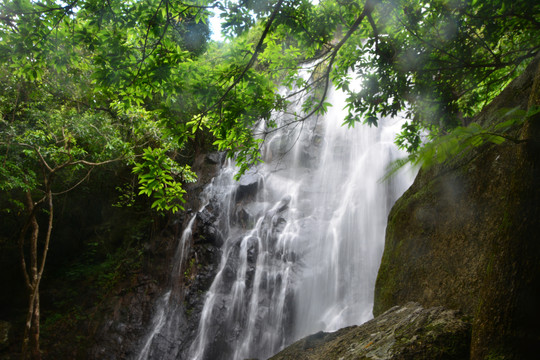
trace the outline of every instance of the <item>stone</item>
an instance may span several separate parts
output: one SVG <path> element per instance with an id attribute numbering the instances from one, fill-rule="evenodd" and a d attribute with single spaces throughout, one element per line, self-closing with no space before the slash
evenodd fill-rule
<path id="1" fill-rule="evenodd" d="M 193 238 L 195 243 L 209 243 L 219 247 L 223 244 L 223 236 L 219 228 L 219 223 L 218 214 L 219 208 L 215 202 L 212 202 L 196 214 L 197 216 L 193 231 Z"/>
<path id="2" fill-rule="evenodd" d="M 378 317 L 360 326 L 353 326 L 341 329 L 332 333 L 320 332 L 298 341 L 269 359 L 270 360 L 354 360 L 372 359 L 383 360 L 416 360 L 420 359 L 441 360 L 462 360 L 468 358 L 470 345 L 471 327 L 459 312 L 441 307 L 425 309 L 417 303 L 409 303 L 403 306 L 394 307 Z"/>
<path id="3" fill-rule="evenodd" d="M 427 307 L 442 306 L 459 310 L 472 317 L 472 333 L 471 360 L 495 359 L 516 360 L 537 359 L 537 349 L 540 342 L 540 255 L 540 205 L 540 147 L 534 145 L 540 143 L 539 114 L 514 130 L 512 135 L 526 140 L 522 143 L 485 144 L 463 157 L 420 171 L 413 185 L 395 204 L 389 215 L 385 247 L 375 289 L 374 315 L 378 315 L 396 305 L 416 301 Z M 533 98 L 540 106 L 540 55 L 521 76 L 514 81 L 474 120 L 483 124 L 493 124 L 501 120 L 498 116 L 501 109 L 516 108 L 527 109 Z"/>
<path id="4" fill-rule="evenodd" d="M 261 180 L 261 176 L 255 171 L 251 171 L 244 174 L 238 181 L 238 185 L 236 191 L 235 201 L 238 203 L 239 202 L 255 196 L 259 187 L 259 183 Z"/>
<path id="5" fill-rule="evenodd" d="M 205 162 L 212 165 L 219 165 L 221 164 L 224 157 L 224 153 L 218 152 L 212 152 L 214 153 L 210 153 L 205 156 Z"/>

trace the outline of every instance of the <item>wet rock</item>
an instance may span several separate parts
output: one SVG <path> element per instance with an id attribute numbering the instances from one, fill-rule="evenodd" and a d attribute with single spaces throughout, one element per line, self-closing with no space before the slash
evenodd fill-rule
<path id="1" fill-rule="evenodd" d="M 266 161 L 270 161 L 277 158 L 282 157 L 287 153 L 288 147 L 290 147 L 288 139 L 286 135 L 275 135 L 270 141 L 267 146 L 266 150 Z"/>
<path id="2" fill-rule="evenodd" d="M 392 308 L 380 316 L 362 325 L 345 328 L 333 333 L 320 332 L 298 341 L 268 360 L 365 360 L 369 359 L 386 360 L 416 360 L 420 359 L 441 360 L 460 360 L 467 359 L 469 355 L 470 335 L 471 328 L 469 323 L 465 321 L 459 312 L 439 307 L 425 309 L 416 303 L 409 303 L 404 306 Z"/>
<path id="3" fill-rule="evenodd" d="M 283 232 L 284 229 L 287 223 L 287 221 L 282 217 L 275 217 L 272 224 L 273 228 L 275 234 L 279 234 L 279 233 Z"/>
<path id="4" fill-rule="evenodd" d="M 241 177 L 238 182 L 238 186 L 236 190 L 235 201 L 237 203 L 246 199 L 251 198 L 255 196 L 259 187 L 259 182 L 261 181 L 261 177 L 258 173 L 254 172 L 248 172 Z"/>
<path id="5" fill-rule="evenodd" d="M 90 337 L 94 343 L 84 358 L 105 360 L 137 358 L 143 342 L 152 326 L 152 320 L 158 309 L 159 301 L 169 286 L 171 279 L 170 270 L 178 241 L 193 212 L 189 211 L 170 220 L 171 230 L 149 239 L 145 255 L 144 266 L 135 279 L 121 285 L 116 295 L 108 297 L 98 310 L 103 315 L 93 320 Z M 217 200 L 213 199 L 205 209 L 197 214 L 197 218 L 192 229 L 192 244 L 185 249 L 189 252 L 178 278 L 170 302 L 175 308 L 170 312 L 175 314 L 167 317 L 172 333 L 159 334 L 155 337 L 149 358 L 165 360 L 180 359 L 188 359 L 189 347 L 195 337 L 205 299 L 205 294 L 215 277 L 221 255 L 222 234 L 218 231 L 220 210 Z M 215 153 L 207 155 L 199 154 L 192 168 L 198 173 L 199 182 L 187 185 L 186 208 L 199 209 L 201 204 L 199 196 L 204 187 L 216 173 L 223 158 L 223 153 Z"/>
<path id="6" fill-rule="evenodd" d="M 304 147 L 301 149 L 300 156 L 300 163 L 303 167 L 308 168 L 312 168 L 316 158 L 313 151 L 308 147 Z"/>
<path id="7" fill-rule="evenodd" d="M 219 247 L 223 244 L 223 236 L 219 228 L 219 220 L 218 216 L 219 208 L 215 202 L 213 202 L 197 213 L 196 222 L 193 233 L 193 238 L 195 243 L 209 243 Z"/>
<path id="8" fill-rule="evenodd" d="M 292 198 L 290 195 L 287 195 L 281 199 L 277 210 L 279 212 L 281 212 L 287 209 L 289 205 Z"/>
<path id="9" fill-rule="evenodd" d="M 97 345 L 91 349 L 88 358 L 106 360 L 111 359 L 127 358 L 130 353 L 139 347 L 140 340 L 145 334 L 144 324 L 148 323 L 150 314 L 154 311 L 153 306 L 153 299 L 160 291 L 154 282 L 148 277 L 140 275 L 134 288 L 129 292 L 110 300 L 108 305 L 102 309 L 102 312 L 110 317 L 97 330 L 94 340 Z"/>
<path id="10" fill-rule="evenodd" d="M 218 152 L 214 152 L 214 153 L 207 154 L 205 157 L 205 162 L 212 165 L 218 165 L 222 163 L 223 159 L 225 154 L 223 153 Z"/>
<path id="11" fill-rule="evenodd" d="M 294 263 L 296 262 L 298 257 L 296 253 L 293 251 L 288 251 L 284 253 L 282 257 L 284 261 Z"/>
<path id="12" fill-rule="evenodd" d="M 250 214 L 249 213 L 244 206 L 240 205 L 236 207 L 235 214 L 233 221 L 234 223 L 239 225 L 243 228 L 245 228 L 249 225 L 251 218 Z"/>
<path id="13" fill-rule="evenodd" d="M 267 209 L 270 203 L 266 202 L 252 202 L 242 206 L 243 210 L 244 210 L 251 220 L 255 220 L 264 214 L 265 209 Z"/>
<path id="14" fill-rule="evenodd" d="M 248 263 L 253 264 L 255 264 L 257 260 L 259 249 L 259 245 L 258 240 L 256 237 L 252 237 L 248 240 L 247 255 L 247 259 Z"/>

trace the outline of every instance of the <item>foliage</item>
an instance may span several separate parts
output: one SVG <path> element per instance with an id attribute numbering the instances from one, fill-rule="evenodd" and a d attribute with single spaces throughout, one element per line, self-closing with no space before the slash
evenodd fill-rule
<path id="1" fill-rule="evenodd" d="M 140 191 L 139 195 L 143 194 L 149 196 L 153 196 L 154 200 L 151 206 L 159 211 L 176 211 L 183 208 L 180 204 L 171 202 L 171 199 L 180 199 L 185 202 L 182 195 L 186 192 L 182 188 L 181 183 L 174 178 L 181 178 L 186 182 L 192 182 L 196 181 L 196 174 L 191 171 L 188 164 L 181 169 L 179 169 L 171 158 L 166 155 L 164 149 L 159 148 L 153 149 L 149 147 L 143 150 L 142 158 L 144 162 L 136 164 L 132 171 L 139 176 Z"/>
<path id="2" fill-rule="evenodd" d="M 177 99 L 185 73 L 178 73 L 176 63 L 189 63 L 204 50 L 208 27 L 195 41 L 189 29 L 205 29 L 199 22 L 208 15 L 204 8 L 171 1 L 138 1 L 127 3 L 120 1 L 33 2 L 26 0 L 16 0 L 3 3 L 0 8 L 0 76 L 3 80 L 0 102 L 0 159 L 3 165 L 0 175 L 0 190 L 13 204 L 3 211 L 20 214 L 22 224 L 19 238 L 20 256 L 29 302 L 21 357 L 39 358 L 40 312 L 40 286 L 53 232 L 55 198 L 80 187 L 96 169 L 118 168 L 135 163 L 140 156 L 144 161 L 137 169 L 145 169 L 164 183 L 156 187 L 139 171 L 142 188 L 152 188 L 151 195 L 155 197 L 154 206 L 158 211 L 177 211 L 183 194 L 179 181 L 193 181 L 193 175 L 186 166 L 182 180 L 170 179 L 166 173 L 155 174 L 157 167 L 173 173 L 182 167 L 174 164 L 170 158 L 150 157 L 143 149 L 160 154 L 167 150 L 174 154 L 183 147 L 184 143 L 175 143 L 173 136 L 182 130 L 166 131 L 161 127 L 168 105 Z"/>
<path id="3" fill-rule="evenodd" d="M 401 159 L 391 164 L 385 177 L 386 180 L 404 166 L 408 164 L 415 166 L 429 167 L 435 164 L 440 164 L 453 159 L 458 159 L 470 153 L 474 149 L 479 147 L 487 143 L 497 144 L 501 144 L 507 141 L 516 144 L 523 143 L 528 140 L 517 138 L 514 134 L 516 130 L 526 121 L 540 112 L 540 107 L 531 107 L 530 109 L 524 110 L 517 108 L 502 108 L 494 115 L 502 121 L 482 126 L 477 123 L 472 123 L 467 126 L 460 126 L 456 127 L 444 135 L 431 135 L 431 140 L 427 142 L 416 151 L 410 153 L 407 158 Z M 406 123 L 404 127 L 409 126 Z"/>
<path id="4" fill-rule="evenodd" d="M 376 126 L 378 117 L 405 113 L 410 119 L 397 141 L 399 145 L 413 152 L 420 146 L 420 131 L 445 132 L 457 126 L 495 96 L 506 83 L 518 73 L 540 48 L 538 5 L 529 1 L 418 0 L 320 1 L 317 6 L 308 1 L 248 1 L 232 2 L 152 0 L 131 2 L 77 1 L 59 5 L 52 1 L 36 4 L 23 0 L 7 2 L 3 10 L 1 51 L 13 74 L 27 81 L 41 81 L 49 72 L 59 75 L 68 73 L 75 79 L 90 75 L 92 82 L 83 87 L 95 101 L 102 101 L 105 108 L 130 109 L 134 106 L 155 112 L 159 129 L 181 149 L 194 134 L 204 128 L 212 134 L 219 150 L 241 151 L 238 159 L 242 172 L 258 159 L 260 142 L 252 138 L 249 129 L 261 118 L 267 120 L 271 111 L 287 106 L 287 99 L 275 94 L 277 82 L 305 91 L 327 86 L 330 78 L 335 85 L 348 93 L 348 115 L 344 122 L 350 127 L 359 121 Z M 225 32 L 234 42 L 207 45 L 203 40 L 208 34 L 207 20 L 210 8 L 220 8 Z M 316 97 L 307 97 L 299 120 L 312 113 L 325 112 L 324 92 Z M 361 77 L 363 84 L 360 90 L 350 89 L 351 76 Z M 311 76 L 299 75 L 307 69 Z"/>
<path id="5" fill-rule="evenodd" d="M 70 188 L 68 179 L 80 179 L 80 173 L 85 164 L 120 159 L 129 163 L 141 154 L 142 145 L 149 143 L 152 148 L 171 147 L 170 133 L 183 133 L 182 128 L 165 132 L 161 125 L 171 121 L 159 117 L 173 115 L 169 105 L 177 100 L 185 75 L 177 65 L 190 62 L 205 49 L 209 29 L 203 24 L 209 12 L 202 7 L 187 5 L 177 1 L 138 1 L 127 4 L 122 2 L 78 1 L 57 4 L 53 1 L 35 3 L 25 0 L 7 1 L 2 7 L 2 20 L 0 24 L 0 59 L 5 91 L 2 102 L 2 159 L 5 166 L 1 174 L 4 191 L 33 189 L 40 186 L 35 174 L 40 154 L 53 168 L 69 159 L 75 166 L 62 166 L 63 171 L 70 169 L 71 173 L 63 175 L 59 185 Z M 181 149 L 184 140 L 178 136 L 176 148 Z M 168 192 L 179 200 L 183 192 Z M 161 210 L 174 208 L 156 206 Z"/>

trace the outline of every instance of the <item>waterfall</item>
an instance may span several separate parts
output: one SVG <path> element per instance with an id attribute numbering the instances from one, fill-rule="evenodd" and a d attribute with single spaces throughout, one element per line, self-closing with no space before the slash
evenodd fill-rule
<path id="1" fill-rule="evenodd" d="M 213 210 L 220 226 L 219 232 L 223 240 L 220 263 L 212 284 L 206 294 L 197 333 L 190 347 L 182 344 L 183 350 L 175 343 L 180 321 L 186 321 L 183 311 L 178 311 L 178 298 L 174 286 L 158 300 L 150 331 L 142 343 L 136 360 L 153 359 L 243 360 L 249 358 L 266 359 L 296 339 L 320 331 L 333 331 L 345 326 L 363 323 L 372 317 L 374 285 L 383 248 L 387 215 L 394 202 L 412 182 L 412 174 L 401 174 L 386 182 L 380 181 L 389 162 L 403 156 L 392 142 L 402 123 L 401 119 L 381 119 L 378 128 L 361 125 L 351 129 L 343 127 L 345 94 L 330 89 L 328 101 L 333 104 L 327 114 L 289 125 L 267 134 L 263 151 L 265 162 L 251 169 L 237 182 L 232 179 L 237 169 L 232 161 L 226 163 L 204 192 L 204 205 L 190 221 L 179 243 L 172 278 L 181 271 L 195 219 Z M 278 128 L 293 119 L 283 113 L 278 119 Z M 266 131 L 262 126 L 254 131 Z"/>
<path id="2" fill-rule="evenodd" d="M 179 241 L 174 257 L 174 262 L 170 277 L 170 282 L 168 291 L 156 302 L 156 312 L 153 317 L 150 330 L 143 342 L 143 345 L 135 359 L 138 360 L 174 358 L 179 354 L 179 348 L 175 343 L 181 323 L 186 321 L 183 312 L 179 310 L 182 289 L 180 288 L 182 272 L 182 266 L 186 257 L 193 226 L 196 216 L 192 216 Z"/>
<path id="3" fill-rule="evenodd" d="M 392 204 L 412 182 L 412 174 L 399 176 L 386 183 L 380 183 L 388 163 L 402 156 L 392 142 L 401 125 L 401 119 L 381 119 L 378 127 L 358 126 L 352 129 L 343 128 L 345 94 L 331 90 L 328 99 L 333 105 L 327 114 L 285 127 L 267 137 L 263 154 L 265 162 L 246 173 L 234 187 L 227 182 L 228 194 L 221 197 L 226 236 L 218 272 L 206 296 L 197 336 L 191 347 L 190 359 L 212 360 L 225 359 L 267 358 L 298 338 L 319 331 L 332 331 L 345 326 L 363 323 L 372 317 L 374 285 L 383 248 L 387 215 Z M 234 163 L 224 169 L 231 177 L 234 172 Z M 290 122 L 290 118 L 282 117 L 282 123 Z"/>

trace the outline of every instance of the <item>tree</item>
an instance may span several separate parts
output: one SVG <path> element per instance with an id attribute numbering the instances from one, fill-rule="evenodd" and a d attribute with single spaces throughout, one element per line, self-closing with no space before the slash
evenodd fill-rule
<path id="1" fill-rule="evenodd" d="M 3 5 L 0 50 L 0 75 L 2 79 L 0 105 L 1 123 L 0 160 L 4 166 L 0 169 L 0 189 L 11 205 L 3 211 L 19 213 L 23 221 L 18 239 L 21 263 L 29 300 L 22 347 L 22 358 L 40 358 L 40 288 L 50 243 L 53 236 L 55 198 L 75 189 L 86 180 L 95 169 L 122 161 L 147 172 L 136 172 L 140 175 L 141 193 L 151 187 L 155 206 L 159 211 L 175 210 L 181 207 L 182 194 L 180 182 L 195 180 L 188 166 L 173 164 L 168 157 L 147 158 L 148 152 L 173 154 L 176 148 L 167 135 L 158 127 L 160 110 L 155 99 L 147 99 L 143 107 L 140 93 L 133 95 L 111 91 L 107 82 L 118 72 L 107 73 L 100 79 L 101 69 L 112 65 L 99 61 L 99 53 L 93 52 L 74 33 L 80 24 L 72 10 L 76 3 L 55 7 L 53 1 L 47 4 L 16 1 Z M 185 40 L 186 31 L 183 27 L 175 41 L 179 43 Z M 190 41 L 191 50 L 200 50 L 204 44 L 198 46 Z M 134 93 L 141 87 L 139 81 L 133 81 Z M 144 84 L 149 75 L 145 73 L 144 79 L 138 79 Z M 110 35 L 111 28 L 107 27 L 103 32 Z M 185 51 L 186 60 L 192 54 Z"/>
<path id="2" fill-rule="evenodd" d="M 286 56 L 301 48 L 302 55 L 296 57 L 296 63 L 315 62 L 314 69 L 331 78 L 334 84 L 348 92 L 349 115 L 344 122 L 352 127 L 357 121 L 375 125 L 378 116 L 395 115 L 403 110 L 411 120 L 402 140 L 411 142 L 403 145 L 413 151 L 419 145 L 412 136 L 423 128 L 436 132 L 445 132 L 458 125 L 467 123 L 467 119 L 497 95 L 507 83 L 513 79 L 540 50 L 540 5 L 533 1 L 479 1 L 469 0 L 409 1 L 372 0 L 368 1 L 321 1 L 318 7 L 311 7 L 301 2 L 285 3 L 275 26 L 275 30 L 266 41 L 271 46 L 279 37 Z M 356 92 L 349 89 L 351 71 L 363 81 L 362 89 Z M 282 64 L 274 60 L 268 70 L 277 71 Z M 320 97 L 317 106 L 322 106 L 324 98 Z M 276 51 L 269 45 L 266 50 Z M 326 71 L 316 68 L 326 66 Z"/>
<path id="3" fill-rule="evenodd" d="M 110 116 L 101 116 L 95 113 L 59 103 L 51 94 L 24 82 L 16 82 L 9 76 L 3 76 L 2 120 L 0 130 L 2 135 L 0 160 L 3 166 L 0 172 L 0 189 L 11 203 L 11 207 L 1 210 L 19 213 L 23 220 L 18 238 L 22 269 L 28 294 L 28 310 L 26 319 L 22 353 L 24 357 L 40 358 L 39 344 L 40 304 L 39 288 L 43 275 L 54 223 L 54 198 L 74 190 L 89 177 L 94 168 L 112 163 L 121 159 L 128 160 L 131 156 L 126 142 L 119 136 Z"/>
<path id="4" fill-rule="evenodd" d="M 360 122 L 369 125 L 377 125 L 379 117 L 401 114 L 408 118 L 395 142 L 410 153 L 407 161 L 426 164 L 459 154 L 486 141 L 498 143 L 512 138 L 508 132 L 515 125 L 523 121 L 536 111 L 518 116 L 512 115 L 501 127 L 491 128 L 469 126 L 472 116 L 499 94 L 502 89 L 524 69 L 540 50 L 540 5 L 535 1 L 415 0 L 374 0 L 362 1 L 320 1 L 317 7 L 307 2 L 244 1 L 230 7 L 232 11 L 223 13 L 229 34 L 241 34 L 255 22 L 250 14 L 269 19 L 260 40 L 265 46 L 255 48 L 255 57 L 260 51 L 258 66 L 265 66 L 269 76 L 280 79 L 282 84 L 312 92 L 315 96 L 306 97 L 303 113 L 295 121 L 300 121 L 314 113 L 325 111 L 328 105 L 325 101 L 326 89 L 331 82 L 348 94 L 348 114 L 343 123 L 351 127 Z M 299 68 L 305 68 L 308 63 L 312 75 L 307 81 L 298 76 Z M 351 76 L 357 77 L 363 82 L 360 90 L 350 89 Z M 278 7 L 280 12 L 273 18 L 273 13 Z"/>

